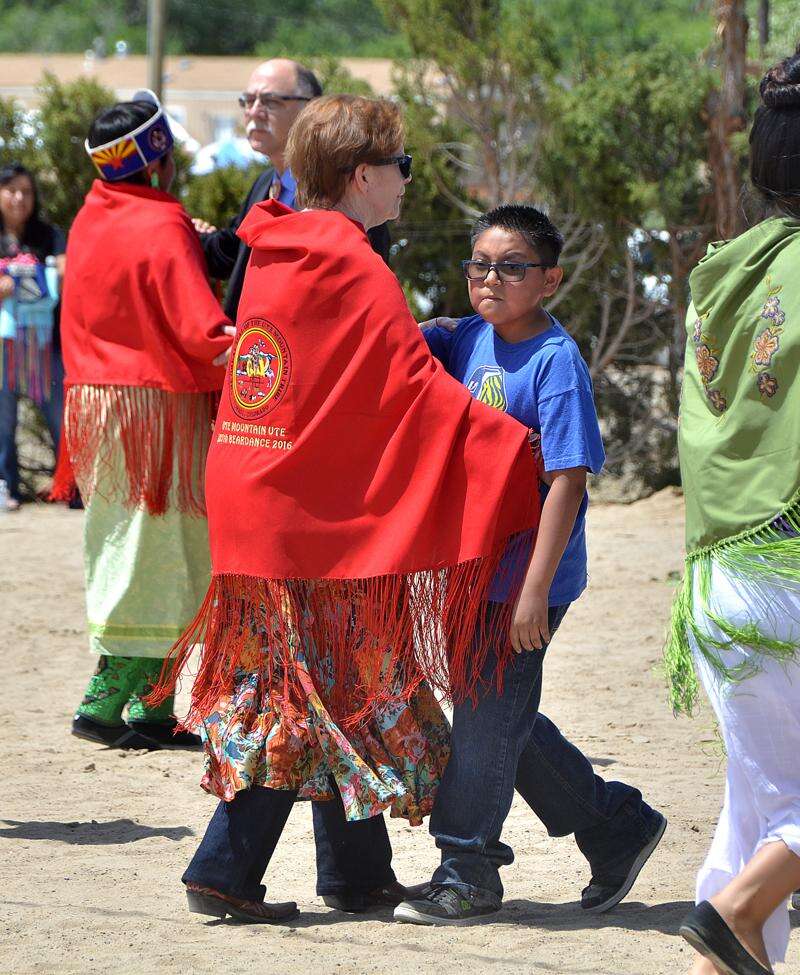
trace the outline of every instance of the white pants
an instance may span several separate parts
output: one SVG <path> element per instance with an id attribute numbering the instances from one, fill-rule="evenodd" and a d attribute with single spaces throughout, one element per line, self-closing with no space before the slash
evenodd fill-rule
<path id="1" fill-rule="evenodd" d="M 725 680 L 693 646 L 697 671 L 718 718 L 728 758 L 724 803 L 711 847 L 697 878 L 696 901 L 707 900 L 728 884 L 763 845 L 779 840 L 800 857 L 800 664 L 776 662 L 744 646 L 734 645 L 721 653 L 726 666 L 757 658 L 761 671 L 736 684 Z M 800 587 L 789 591 L 767 583 L 744 582 L 714 566 L 709 610 L 736 625 L 757 621 L 762 634 L 800 645 Z M 790 933 L 788 907 L 784 904 L 771 915 L 763 930 L 770 962 L 784 961 Z M 725 639 L 718 629 L 702 612 L 695 588 L 695 617 L 702 630 L 717 638 Z"/>

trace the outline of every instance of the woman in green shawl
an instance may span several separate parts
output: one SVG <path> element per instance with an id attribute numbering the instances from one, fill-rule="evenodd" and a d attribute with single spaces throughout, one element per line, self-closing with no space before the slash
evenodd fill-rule
<path id="1" fill-rule="evenodd" d="M 676 601 L 666 662 L 676 710 L 691 710 L 701 681 L 716 713 L 728 758 L 725 798 L 714 840 L 697 880 L 697 904 L 679 930 L 698 952 L 690 975 L 763 975 L 784 958 L 789 939 L 788 898 L 800 885 L 800 283 L 800 47 L 797 53 L 772 69 L 761 82 L 762 106 L 757 110 L 750 138 L 752 184 L 766 201 L 768 216 L 732 242 L 713 245 L 689 278 L 692 296 L 679 439 L 681 466 L 686 499 L 687 564 L 684 585 Z"/>

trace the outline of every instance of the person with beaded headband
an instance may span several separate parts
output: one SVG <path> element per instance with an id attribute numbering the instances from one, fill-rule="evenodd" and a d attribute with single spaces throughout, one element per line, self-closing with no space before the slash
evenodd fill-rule
<path id="1" fill-rule="evenodd" d="M 733 241 L 713 244 L 690 276 L 691 298 L 679 441 L 680 460 L 686 503 L 687 572 L 675 603 L 666 659 L 674 709 L 692 711 L 700 681 L 714 709 L 728 757 L 725 798 L 713 841 L 697 880 L 697 905 L 681 925 L 680 933 L 697 951 L 691 975 L 765 975 L 785 956 L 790 930 L 787 901 L 800 882 L 800 591 L 800 280 L 800 46 L 795 54 L 771 69 L 760 83 L 761 101 L 750 134 L 750 170 L 753 187 L 766 204 L 765 218 Z"/>
<path id="2" fill-rule="evenodd" d="M 202 473 L 233 329 L 210 288 L 197 235 L 181 204 L 168 192 L 175 173 L 170 126 L 154 94 L 145 91 L 98 114 L 91 127 L 85 147 L 99 173 L 70 231 L 62 313 L 63 350 L 65 363 L 65 447 L 56 476 L 55 497 L 68 495 L 73 475 L 85 503 L 84 556 L 90 645 L 100 662 L 73 719 L 72 734 L 113 747 L 155 749 L 164 746 L 197 746 L 198 737 L 176 728 L 171 697 L 154 709 L 142 701 L 158 674 L 170 646 L 196 612 L 211 575 Z"/>

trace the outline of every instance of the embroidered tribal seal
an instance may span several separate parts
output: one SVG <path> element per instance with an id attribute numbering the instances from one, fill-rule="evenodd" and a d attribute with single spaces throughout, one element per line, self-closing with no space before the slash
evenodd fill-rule
<path id="1" fill-rule="evenodd" d="M 250 319 L 245 323 L 235 346 L 231 370 L 231 394 L 233 411 L 243 419 L 254 420 L 264 416 L 277 406 L 287 389 L 291 370 L 291 359 L 287 343 L 278 329 L 268 321 L 261 319 Z"/>

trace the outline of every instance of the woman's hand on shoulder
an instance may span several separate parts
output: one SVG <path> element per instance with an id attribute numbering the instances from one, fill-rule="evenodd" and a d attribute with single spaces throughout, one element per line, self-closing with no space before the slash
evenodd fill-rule
<path id="1" fill-rule="evenodd" d="M 548 486 L 552 486 L 553 478 L 551 473 L 546 471 L 542 451 L 540 434 L 532 429 L 529 432 L 529 440 L 533 453 L 537 471 L 540 480 Z"/>
<path id="2" fill-rule="evenodd" d="M 191 218 L 191 221 L 198 234 L 207 234 L 216 232 L 217 227 L 201 218 Z"/>
<path id="3" fill-rule="evenodd" d="M 447 317 L 438 317 L 418 323 L 419 327 L 423 332 L 438 327 L 450 332 L 455 331 L 458 326 L 458 319 Z"/>

